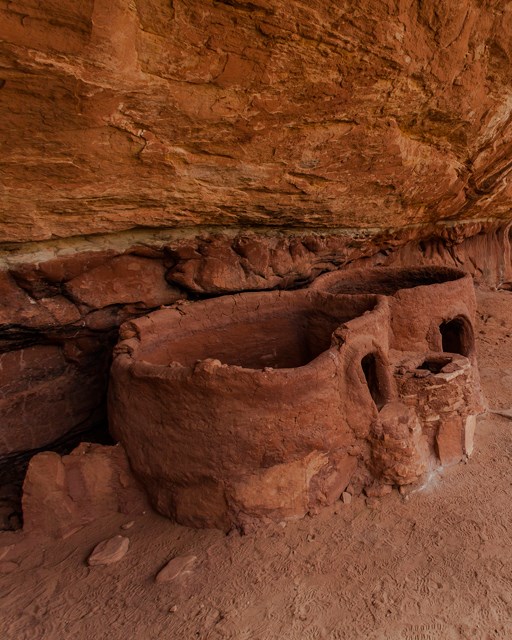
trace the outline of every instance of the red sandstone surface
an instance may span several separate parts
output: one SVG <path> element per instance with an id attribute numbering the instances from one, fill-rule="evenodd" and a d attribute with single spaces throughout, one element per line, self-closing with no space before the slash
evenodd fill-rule
<path id="1" fill-rule="evenodd" d="M 381 498 L 354 497 L 294 523 L 265 525 L 248 536 L 181 527 L 151 512 L 139 516 L 105 515 L 57 544 L 48 538 L 20 533 L 0 533 L 0 630 L 5 640 L 59 640 L 70 635 L 79 640 L 95 637 L 113 640 L 129 638 L 246 638 L 299 640 L 305 638 L 391 640 L 502 640 L 512 636 L 510 586 L 512 559 L 507 543 L 507 533 L 512 527 L 509 478 L 512 450 L 511 419 L 492 412 L 478 419 L 475 453 L 469 462 L 433 475 L 421 490 L 404 497 L 395 492 Z M 512 368 L 510 292 L 480 290 L 476 338 L 484 391 L 490 409 L 505 412 L 512 407 L 510 379 Z M 97 544 L 120 535 L 129 539 L 129 548 L 121 560 L 108 566 L 87 567 L 87 559 Z M 168 583 L 154 580 L 166 565 L 173 577 Z"/>
<path id="2" fill-rule="evenodd" d="M 434 264 L 461 267 L 481 282 L 500 285 L 512 281 L 509 234 L 511 109 L 509 92 L 510 12 L 507 2 L 457 1 L 331 3 L 326 1 L 144 0 L 87 0 L 38 3 L 24 0 L 0 3 L 0 132 L 2 137 L 0 245 L 0 458 L 33 451 L 104 424 L 107 371 L 120 323 L 182 298 L 302 286 L 323 272 L 345 266 Z"/>
<path id="3" fill-rule="evenodd" d="M 86 443 L 82 443 L 68 455 L 62 456 L 50 451 L 41 453 L 33 457 L 30 461 L 23 486 L 23 530 L 34 535 L 46 535 L 58 538 L 66 538 L 85 525 L 109 514 L 118 512 L 128 515 L 141 514 L 149 507 L 146 494 L 134 478 L 123 449 L 119 446 L 105 446 Z"/>
<path id="4" fill-rule="evenodd" d="M 134 0 L 64 0 L 42 3 L 22 0 L 0 4 L 1 75 L 0 80 L 3 191 L 0 236 L 3 242 L 21 242 L 129 229 L 205 225 L 262 225 L 337 228 L 395 228 L 440 220 L 509 218 L 511 191 L 508 182 L 512 136 L 510 86 L 512 12 L 507 1 L 454 0 L 333 2 L 325 0 Z"/>
<path id="5" fill-rule="evenodd" d="M 510 61 L 512 13 L 506 1 L 332 2 L 325 0 L 67 0 L 43 2 L 0 2 L 0 410 L 0 528 L 19 528 L 20 474 L 32 453 L 53 448 L 32 458 L 24 484 L 24 532 L 0 534 L 0 631 L 9 640 L 108 637 L 351 639 L 358 636 L 375 640 L 500 639 L 512 637 L 507 532 L 509 528 L 509 419 L 512 414 L 509 292 L 481 290 L 478 333 L 481 380 L 493 414 L 474 420 L 479 403 L 474 353 L 468 348 L 473 307 L 454 291 L 431 298 L 398 291 L 396 277 L 378 282 L 379 291 L 360 290 L 375 267 L 450 267 L 464 270 L 480 286 L 512 290 L 510 238 L 512 114 Z M 108 373 L 120 326 L 147 314 L 214 307 L 218 294 L 287 298 L 322 274 L 342 269 L 363 296 L 386 293 L 387 317 L 375 335 L 386 344 L 386 361 L 394 370 L 394 395 L 373 394 L 381 418 L 368 425 L 368 393 L 343 401 L 338 417 L 352 421 L 344 436 L 364 435 L 364 456 L 354 443 L 334 452 L 311 423 L 308 438 L 275 439 L 271 456 L 256 457 L 266 446 L 249 440 L 245 458 L 234 460 L 221 428 L 212 457 L 228 479 L 244 465 L 226 512 L 216 484 L 180 470 L 181 494 L 169 474 L 168 443 L 154 427 L 159 402 L 142 403 L 138 415 L 154 428 L 151 443 L 138 434 L 127 451 L 162 512 L 195 525 L 231 526 L 244 510 L 251 515 L 272 512 L 278 523 L 259 523 L 250 536 L 184 529 L 152 513 L 120 447 L 76 443 L 87 434 L 105 441 Z M 333 407 L 331 386 L 321 392 L 305 362 L 302 401 L 311 422 L 322 398 Z M 219 379 L 226 366 L 206 358 L 190 381 Z M 231 399 L 214 385 L 202 411 L 209 419 Z M 391 489 L 419 481 L 425 486 L 409 496 Z M 277 415 L 290 394 L 285 384 L 274 399 Z M 143 460 L 151 446 L 162 459 L 162 468 Z M 373 370 L 362 359 L 358 377 L 371 383 Z M 283 508 L 282 493 L 296 496 L 291 511 Z M 293 524 L 283 519 L 316 512 L 320 504 L 326 508 Z M 443 468 L 472 454 L 470 462 L 447 471 Z M 444 471 L 427 475 L 432 456 Z M 183 341 L 180 358 L 188 355 L 193 339 Z M 283 330 L 290 354 L 295 333 Z M 101 562 L 85 563 L 96 548 Z"/>

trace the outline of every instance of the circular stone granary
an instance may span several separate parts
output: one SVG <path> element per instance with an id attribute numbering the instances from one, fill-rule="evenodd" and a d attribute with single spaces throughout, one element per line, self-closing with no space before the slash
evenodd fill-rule
<path id="1" fill-rule="evenodd" d="M 400 485 L 416 482 L 439 457 L 440 441 L 452 463 L 457 457 L 454 441 L 461 436 L 460 460 L 468 451 L 466 422 L 478 409 L 478 379 L 475 372 L 471 330 L 474 314 L 474 296 L 471 280 L 457 270 L 431 269 L 417 270 L 372 270 L 380 275 L 372 281 L 370 271 L 328 273 L 307 290 L 230 295 L 158 311 L 122 325 L 120 342 L 116 348 L 109 392 L 109 410 L 112 433 L 123 443 L 135 474 L 142 480 L 157 510 L 185 525 L 229 529 L 265 517 L 277 520 L 303 517 L 307 512 L 336 501 L 350 482 L 356 489 L 371 485 Z M 459 341 L 468 352 L 448 356 L 439 372 L 420 367 L 447 345 L 442 323 L 460 322 Z M 444 387 L 436 424 L 426 409 L 438 376 Z M 458 416 L 462 422 L 442 438 L 443 409 L 454 425 Z M 383 275 L 398 276 L 398 288 L 384 285 Z M 412 328 L 401 349 L 401 332 L 407 320 Z M 457 323 L 449 347 L 456 346 Z M 456 405 L 462 396 L 467 405 Z"/>

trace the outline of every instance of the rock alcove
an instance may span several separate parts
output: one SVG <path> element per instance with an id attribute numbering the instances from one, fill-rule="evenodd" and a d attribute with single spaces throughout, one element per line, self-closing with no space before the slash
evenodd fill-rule
<path id="1" fill-rule="evenodd" d="M 502 540 L 512 524 L 508 483 L 512 445 L 512 332 L 509 321 L 512 284 L 512 12 L 509 0 L 363 0 L 356 2 L 325 0 L 21 0 L 0 3 L 0 524 L 1 639 L 120 638 L 437 638 L 512 638 L 511 556 Z"/>

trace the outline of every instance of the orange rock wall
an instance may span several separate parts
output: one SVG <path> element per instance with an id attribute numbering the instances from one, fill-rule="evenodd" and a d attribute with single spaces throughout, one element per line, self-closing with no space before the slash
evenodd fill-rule
<path id="1" fill-rule="evenodd" d="M 394 228 L 438 221 L 509 218 L 512 189 L 508 184 L 512 131 L 511 56 L 512 9 L 506 0 L 363 0 L 359 2 L 316 0 L 61 0 L 0 2 L 0 117 L 2 191 L 0 205 L 0 241 L 11 243 L 118 231 L 133 228 L 235 225 L 306 226 L 328 228 Z"/>

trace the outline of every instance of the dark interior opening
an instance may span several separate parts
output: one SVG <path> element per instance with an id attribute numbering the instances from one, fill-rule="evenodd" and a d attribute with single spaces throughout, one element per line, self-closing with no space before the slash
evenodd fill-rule
<path id="1" fill-rule="evenodd" d="M 190 322 L 184 335 L 173 335 L 171 339 L 155 340 L 144 349 L 142 356 L 147 363 L 167 365 L 171 362 L 177 362 L 185 366 L 193 366 L 196 362 L 210 358 L 217 359 L 224 364 L 252 369 L 275 368 L 296 368 L 306 365 L 331 347 L 333 331 L 341 325 L 374 308 L 376 299 L 365 297 L 351 301 L 330 300 L 321 308 L 316 308 L 317 301 L 309 305 L 299 305 L 295 308 L 277 306 L 258 309 L 254 312 L 237 314 L 236 310 L 223 309 L 219 315 L 220 325 L 213 321 L 211 328 L 205 330 L 203 321 L 200 329 L 194 330 L 194 317 Z M 224 321 L 229 311 L 229 322 Z"/>
<path id="2" fill-rule="evenodd" d="M 347 271 L 337 274 L 337 279 L 330 284 L 327 288 L 330 292 L 338 294 L 359 294 L 364 293 L 386 295 L 391 296 L 403 289 L 408 289 L 423 286 L 437 284 L 459 279 L 465 275 L 457 270 L 447 267 L 425 267 L 407 268 L 390 267 L 364 270 Z"/>
<path id="3" fill-rule="evenodd" d="M 452 362 L 452 357 L 438 357 L 436 358 L 429 358 L 424 361 L 417 369 L 430 371 L 436 374 L 441 372 L 444 366 Z"/>
<path id="4" fill-rule="evenodd" d="M 448 353 L 456 353 L 467 357 L 472 352 L 474 343 L 473 331 L 471 325 L 467 319 L 461 316 L 442 323 L 439 328 L 442 340 L 442 351 Z"/>
<path id="5" fill-rule="evenodd" d="M 374 353 L 368 353 L 361 361 L 361 366 L 372 398 L 376 406 L 379 410 L 385 405 L 385 396 L 382 389 L 382 385 L 379 378 L 377 359 Z"/>

